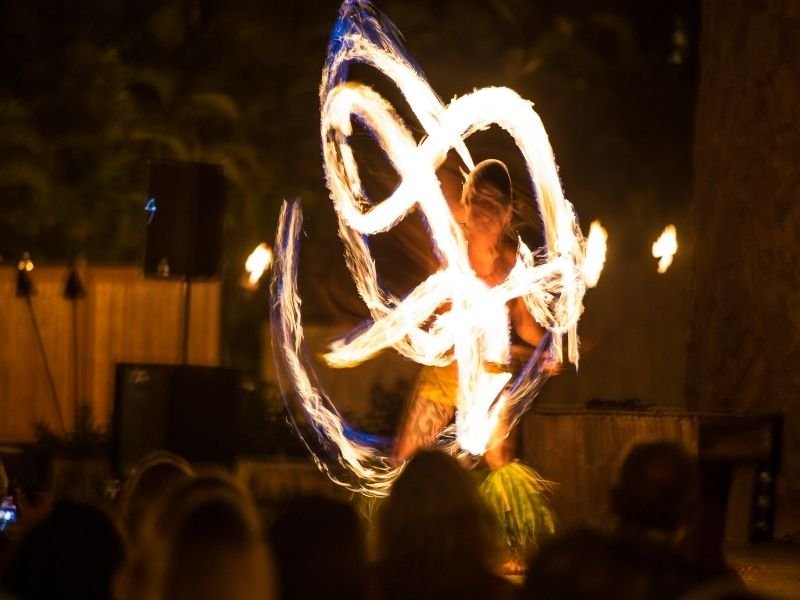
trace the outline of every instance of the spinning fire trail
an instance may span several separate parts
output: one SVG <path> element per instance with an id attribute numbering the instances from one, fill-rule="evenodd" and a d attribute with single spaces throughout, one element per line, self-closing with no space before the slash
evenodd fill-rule
<path id="1" fill-rule="evenodd" d="M 483 88 L 443 104 L 404 50 L 395 27 L 366 1 L 348 1 L 343 4 L 332 34 L 320 90 L 321 133 L 326 181 L 338 216 L 340 236 L 345 245 L 347 264 L 359 293 L 372 315 L 368 325 L 333 343 L 324 358 L 331 366 L 344 368 L 358 364 L 389 347 L 419 364 L 443 366 L 455 360 L 459 368 L 456 422 L 441 433 L 436 444 L 457 456 L 481 456 L 493 435 L 506 435 L 526 410 L 546 376 L 541 372 L 545 357 L 561 362 L 566 349 L 566 360 L 577 365 L 579 354 L 577 327 L 586 288 L 595 284 L 605 256 L 605 232 L 594 226 L 587 244 L 570 203 L 565 200 L 547 134 L 531 103 L 507 88 Z M 535 254 L 519 239 L 515 265 L 505 280 L 492 288 L 479 279 L 470 266 L 465 238 L 444 197 L 435 171 L 454 148 L 469 169 L 475 166 L 465 143 L 470 134 L 495 124 L 513 137 L 526 163 L 542 221 L 546 248 Z M 366 495 L 385 496 L 402 466 L 392 465 L 387 455 L 365 441 L 365 436 L 349 428 L 318 383 L 303 350 L 303 333 L 296 279 L 301 212 L 299 203 L 285 204 L 280 214 L 272 286 L 272 325 L 274 350 L 292 387 L 285 396 L 297 402 L 314 433 L 303 437 L 319 466 L 336 482 Z M 426 221 L 441 268 L 401 299 L 382 290 L 366 238 L 392 228 L 415 207 Z M 356 159 L 349 143 L 353 117 L 368 129 L 402 180 L 390 196 L 378 203 L 367 197 L 361 183 Z M 506 302 L 520 297 L 531 314 L 548 333 L 517 377 L 493 366 L 510 362 L 510 325 Z M 399 88 L 427 135 L 419 144 L 390 104 L 373 89 L 347 80 L 348 66 L 357 61 L 381 71 Z M 594 257 L 587 257 L 587 248 L 593 248 Z"/>

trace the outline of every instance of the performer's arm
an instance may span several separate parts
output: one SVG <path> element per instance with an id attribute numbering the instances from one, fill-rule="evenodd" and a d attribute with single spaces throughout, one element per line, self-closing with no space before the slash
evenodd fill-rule
<path id="1" fill-rule="evenodd" d="M 512 326 L 517 335 L 523 340 L 534 347 L 538 346 L 542 339 L 544 334 L 544 330 L 534 319 L 521 299 L 517 298 L 512 301 L 509 305 L 509 314 Z"/>

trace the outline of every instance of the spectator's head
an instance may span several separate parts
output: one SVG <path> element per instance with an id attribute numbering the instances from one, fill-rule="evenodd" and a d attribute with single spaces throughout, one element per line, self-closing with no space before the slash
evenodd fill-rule
<path id="1" fill-rule="evenodd" d="M 602 534 L 588 529 L 578 529 L 555 537 L 545 543 L 540 552 L 534 556 L 528 568 L 526 581 L 521 596 L 521 600 L 592 600 L 600 598 L 614 598 L 618 600 L 643 600 L 647 597 L 648 585 L 648 574 L 629 553 L 626 548 L 614 544 Z"/>
<path id="2" fill-rule="evenodd" d="M 9 481 L 2 459 L 0 459 L 0 495 L 4 496 L 8 494 L 9 490 Z"/>
<path id="3" fill-rule="evenodd" d="M 365 596 L 366 559 L 364 533 L 358 515 L 348 503 L 320 496 L 309 496 L 294 500 L 275 520 L 269 531 L 269 539 L 278 570 L 280 585 L 280 597 L 284 600 L 301 600 L 309 598 L 320 598 L 357 600 Z"/>
<path id="4" fill-rule="evenodd" d="M 170 493 L 194 474 L 191 465 L 181 457 L 165 452 L 156 452 L 146 457 L 136 465 L 126 483 L 121 495 L 120 502 L 123 522 L 128 534 L 133 541 L 137 538 L 143 517 L 155 507 L 159 506 Z"/>
<path id="5" fill-rule="evenodd" d="M 90 503 L 103 502 L 107 491 L 107 485 L 110 478 L 110 470 L 105 461 L 94 461 L 76 460 L 68 456 L 55 455 L 50 462 L 49 483 L 49 493 L 55 501 L 73 501 L 79 503 Z"/>
<path id="6" fill-rule="evenodd" d="M 112 596 L 112 582 L 125 557 L 125 547 L 121 533 L 109 514 L 99 508 L 90 505 L 64 501 L 55 504 L 50 514 L 32 528 L 21 541 L 8 567 L 5 579 L 5 588 L 21 600 L 30 600 L 62 598 L 110 600 Z"/>
<path id="7" fill-rule="evenodd" d="M 475 482 L 454 458 L 441 452 L 425 450 L 420 452 L 413 457 L 395 483 L 390 495 L 379 510 L 377 537 L 379 558 L 388 568 L 387 577 L 410 586 L 416 581 L 421 585 L 444 590 L 491 571 L 497 566 L 499 551 L 496 527 L 478 492 Z M 401 584 L 392 580 L 388 585 Z M 394 569 L 398 578 L 391 576 Z"/>
<path id="8" fill-rule="evenodd" d="M 155 517 L 146 523 L 142 531 L 138 561 L 132 565 L 122 585 L 125 598 L 145 598 L 149 600 L 198 600 L 226 598 L 232 600 L 262 600 L 273 597 L 274 575 L 257 514 L 248 493 L 232 480 L 224 476 L 210 475 L 187 480 L 168 497 Z"/>
<path id="9" fill-rule="evenodd" d="M 612 490 L 612 507 L 622 527 L 657 532 L 673 536 L 686 522 L 698 502 L 698 476 L 695 462 L 679 444 L 669 441 L 658 441 L 636 445 L 626 456 Z"/>

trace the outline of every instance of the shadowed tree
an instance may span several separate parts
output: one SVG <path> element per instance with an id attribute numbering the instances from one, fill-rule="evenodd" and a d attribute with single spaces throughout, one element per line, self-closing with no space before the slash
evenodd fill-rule
<path id="1" fill-rule="evenodd" d="M 333 210 L 324 186 L 320 156 L 318 89 L 329 34 L 340 2 L 311 0 L 301 3 L 198 0 L 84 1 L 42 0 L 32 3 L 0 2 L 0 106 L 19 107 L 10 112 L 0 108 L 0 127 L 28 133 L 0 138 L 0 254 L 13 259 L 27 249 L 37 258 L 63 260 L 83 254 L 89 261 L 138 260 L 142 253 L 147 160 L 165 158 L 222 162 L 230 181 L 225 243 L 227 333 L 239 331 L 239 354 L 253 358 L 253 322 L 263 320 L 266 308 L 233 290 L 247 253 L 259 242 L 272 240 L 280 200 L 300 196 L 304 204 L 305 232 L 299 276 L 306 320 L 330 319 L 330 311 L 318 289 L 326 277 L 347 282 Z M 668 62 L 673 21 L 692 0 L 666 0 L 641 7 L 622 0 L 575 0 L 552 4 L 519 0 L 444 0 L 440 2 L 376 0 L 376 5 L 396 22 L 436 91 L 445 99 L 485 85 L 508 85 L 537 104 L 565 173 L 568 195 L 586 224 L 598 216 L 608 225 L 634 223 L 635 234 L 620 237 L 617 247 L 633 254 L 663 226 L 664 215 L 685 211 L 688 164 L 689 63 Z M 472 146 L 477 160 L 490 156 L 509 160 L 518 190 L 531 193 L 518 153 L 507 138 L 476 135 Z M 406 262 L 389 260 L 389 266 L 404 275 Z M 393 175 L 385 160 L 375 168 Z M 359 301 L 352 286 L 346 292 Z"/>
<path id="2" fill-rule="evenodd" d="M 702 13 L 701 72 L 696 118 L 694 206 L 695 240 L 694 292 L 687 372 L 687 396 L 691 407 L 705 409 L 737 409 L 785 412 L 784 469 L 778 483 L 778 533 L 800 529 L 800 390 L 800 262 L 796 259 L 800 234 L 800 168 L 797 161 L 800 150 L 800 10 L 800 4 L 790 1 L 704 0 Z"/>
<path id="3" fill-rule="evenodd" d="M 302 5 L 209 0 L 123 3 L 93 0 L 77 5 L 59 0 L 45 0 L 35 3 L 0 3 L 0 63 L 9 76 L 0 83 L 0 97 L 21 105 L 33 134 L 46 142 L 41 154 L 41 184 L 24 191 L 32 199 L 29 224 L 10 236 L 18 221 L 0 213 L 1 254 L 14 255 L 27 248 L 42 258 L 136 259 L 141 253 L 146 160 L 168 158 L 222 162 L 231 181 L 228 256 L 238 268 L 247 250 L 273 232 L 279 200 L 300 195 L 306 204 L 306 231 L 321 245 L 309 244 L 307 250 L 327 257 L 336 237 L 320 167 L 317 90 L 327 39 L 339 3 L 328 0 L 310 0 Z M 474 86 L 507 85 L 534 100 L 547 125 L 565 172 L 572 173 L 568 193 L 588 220 L 603 209 L 640 219 L 642 197 L 664 205 L 665 199 L 685 196 L 684 130 L 674 126 L 692 94 L 655 103 L 688 69 L 667 64 L 671 15 L 681 10 L 660 5 L 647 9 L 658 14 L 658 28 L 641 32 L 638 12 L 618 0 L 591 3 L 581 0 L 550 6 L 516 0 L 420 2 L 377 1 L 408 37 L 408 46 L 444 99 L 469 92 Z M 16 186 L 24 171 L 6 162 L 0 180 Z M 475 155 L 494 154 L 499 143 L 490 141 Z M 525 189 L 524 174 L 514 174 Z"/>
<path id="4" fill-rule="evenodd" d="M 11 257 L 28 248 L 39 258 L 62 259 L 81 254 L 96 260 L 137 259 L 141 253 L 147 160 L 167 158 L 223 163 L 229 182 L 230 211 L 227 227 L 233 241 L 258 238 L 277 210 L 275 179 L 285 140 L 279 128 L 283 89 L 273 85 L 274 65 L 286 54 L 261 51 L 271 38 L 269 28 L 279 26 L 265 17 L 266 11 L 245 2 L 232 2 L 219 9 L 211 3 L 187 3 L 180 0 L 124 6 L 104 5 L 75 7 L 62 2 L 46 0 L 33 6 L 7 2 L 2 7 L 0 60 L 11 75 L 0 86 L 0 124 L 6 133 L 1 144 L 0 188 L 6 209 L 0 218 L 0 253 Z"/>

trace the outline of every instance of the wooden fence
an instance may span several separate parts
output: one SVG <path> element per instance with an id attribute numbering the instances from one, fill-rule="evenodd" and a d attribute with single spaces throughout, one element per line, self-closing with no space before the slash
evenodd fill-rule
<path id="1" fill-rule="evenodd" d="M 60 412 L 67 428 L 73 428 L 78 402 L 89 403 L 97 425 L 106 427 L 113 405 L 114 367 L 117 362 L 174 363 L 181 361 L 184 296 L 184 283 L 145 279 L 139 266 L 82 266 L 78 271 L 86 292 L 85 297 L 74 302 L 64 298 L 64 289 L 69 269 L 63 266 L 38 266 L 28 274 L 36 291 L 29 301 L 16 296 L 18 271 L 15 266 L 0 269 L 0 442 L 9 443 L 29 442 L 33 439 L 35 423 L 41 422 L 57 433 L 62 431 Z M 220 319 L 221 303 L 220 284 L 211 282 L 192 284 L 188 363 L 200 365 L 218 365 L 220 360 Z M 38 327 L 55 388 L 55 399 L 48 381 L 45 362 L 36 337 L 35 323 Z"/>

